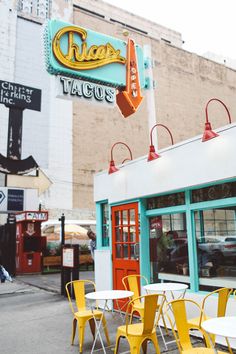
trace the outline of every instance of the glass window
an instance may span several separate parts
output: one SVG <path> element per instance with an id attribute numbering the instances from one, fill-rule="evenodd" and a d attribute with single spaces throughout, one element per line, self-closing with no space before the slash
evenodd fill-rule
<path id="1" fill-rule="evenodd" d="M 158 273 L 180 274 L 184 275 L 188 275 L 188 246 L 187 241 L 186 218 L 184 213 L 177 213 L 175 214 L 169 214 L 150 218 L 149 223 L 150 251 L 151 273 L 151 278 L 153 282 L 158 281 Z"/>
<path id="2" fill-rule="evenodd" d="M 192 203 L 215 200 L 219 199 L 223 199 L 227 198 L 234 197 L 236 196 L 236 182 L 232 182 L 230 183 L 226 183 L 212 186 L 194 190 L 191 193 L 191 197 Z"/>
<path id="3" fill-rule="evenodd" d="M 184 205 L 185 203 L 185 193 L 183 192 L 179 192 L 181 193 L 177 193 L 150 198 L 147 201 L 147 210 L 154 209 L 162 208 L 180 205 Z"/>
<path id="4" fill-rule="evenodd" d="M 210 278 L 214 280 L 215 285 L 220 284 L 219 280 L 226 278 L 229 280 L 235 279 L 236 273 L 236 207 L 226 207 L 218 209 L 204 210 L 194 212 L 195 226 L 197 248 L 198 266 L 200 289 L 205 289 L 204 286 L 207 286 Z M 214 285 L 211 281 L 212 287 Z"/>
<path id="5" fill-rule="evenodd" d="M 105 247 L 109 246 L 109 210 L 108 205 L 109 204 L 105 203 L 101 205 L 102 211 L 101 209 L 102 213 L 102 246 Z"/>

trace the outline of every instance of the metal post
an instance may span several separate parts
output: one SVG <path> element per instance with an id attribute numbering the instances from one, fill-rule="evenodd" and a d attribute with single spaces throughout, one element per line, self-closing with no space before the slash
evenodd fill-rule
<path id="1" fill-rule="evenodd" d="M 63 247 L 65 243 L 65 217 L 63 213 L 62 216 L 58 219 L 61 223 L 61 295 L 65 295 L 65 270 L 63 266 L 63 262 L 62 257 Z"/>

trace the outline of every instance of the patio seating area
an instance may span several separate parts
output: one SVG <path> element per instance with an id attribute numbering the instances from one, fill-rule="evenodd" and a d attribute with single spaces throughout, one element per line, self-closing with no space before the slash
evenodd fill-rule
<path id="1" fill-rule="evenodd" d="M 86 280 L 74 280 L 66 285 L 68 298 L 73 312 L 72 339 L 73 345 L 77 323 L 78 325 L 79 353 L 84 352 L 84 334 L 86 322 L 89 322 L 92 335 L 90 343 L 91 353 L 96 352 L 99 344 L 103 353 L 115 352 L 115 354 L 124 352 L 133 354 L 144 353 L 154 353 L 169 352 L 175 350 L 187 354 L 194 353 L 217 354 L 226 353 L 234 354 L 234 352 L 230 345 L 230 339 L 236 338 L 235 326 L 236 322 L 236 317 L 225 316 L 228 299 L 233 290 L 226 288 L 218 289 L 207 295 L 201 305 L 190 299 L 185 299 L 187 287 L 185 284 L 171 283 L 145 284 L 144 289 L 144 295 L 140 294 L 139 282 L 142 277 L 138 275 L 132 275 L 122 278 L 124 288 L 120 290 L 111 290 L 97 291 L 94 283 L 94 291 L 86 293 Z M 213 325 L 207 323 L 211 319 L 205 313 L 205 303 L 210 295 L 219 297 L 215 318 L 213 318 Z M 226 346 L 223 350 L 219 350 L 215 342 L 215 334 L 224 337 Z M 187 305 L 194 305 L 197 310 L 197 317 L 193 320 L 189 318 L 190 314 Z M 71 297 L 75 297 L 75 305 L 77 309 L 73 308 Z M 191 336 L 193 330 L 199 330 L 196 337 Z M 115 333 L 109 334 L 112 327 Z"/>

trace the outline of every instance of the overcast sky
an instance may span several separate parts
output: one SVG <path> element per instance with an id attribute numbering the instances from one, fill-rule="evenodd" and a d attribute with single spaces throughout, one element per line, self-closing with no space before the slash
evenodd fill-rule
<path id="1" fill-rule="evenodd" d="M 147 0 L 143 1 L 137 0 L 104 0 L 104 1 L 151 20 L 157 23 L 182 33 L 182 38 L 184 42 L 183 48 L 187 50 L 201 55 L 209 51 L 222 56 L 236 59 L 236 0 L 159 0 Z"/>

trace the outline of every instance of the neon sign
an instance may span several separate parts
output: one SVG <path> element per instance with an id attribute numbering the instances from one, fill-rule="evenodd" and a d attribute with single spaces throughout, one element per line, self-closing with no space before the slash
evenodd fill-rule
<path id="1" fill-rule="evenodd" d="M 45 42 L 46 56 L 45 55 L 47 70 L 50 74 L 61 75 L 82 80 L 95 82 L 102 85 L 105 85 L 120 89 L 126 87 L 127 48 L 127 42 L 123 40 L 77 26 L 62 21 L 54 20 L 50 20 L 47 24 L 44 35 Z M 137 69 L 139 73 L 139 79 L 141 88 L 145 87 L 144 68 L 144 61 L 142 48 L 135 44 L 135 49 L 137 57 Z"/>
<path id="2" fill-rule="evenodd" d="M 124 64 L 126 63 L 126 59 L 120 55 L 120 49 L 116 50 L 109 42 L 104 45 L 93 45 L 88 48 L 86 40 L 87 36 L 87 31 L 79 27 L 72 26 L 68 26 L 63 28 L 57 32 L 52 42 L 53 52 L 58 61 L 63 65 L 69 68 L 79 70 L 87 70 L 100 67 L 106 65 L 117 62 L 117 63 Z M 63 35 L 68 35 L 68 50 L 67 54 L 64 54 L 61 49 L 61 39 Z M 75 42 L 75 38 L 74 34 L 78 34 L 82 41 L 81 47 Z"/>

